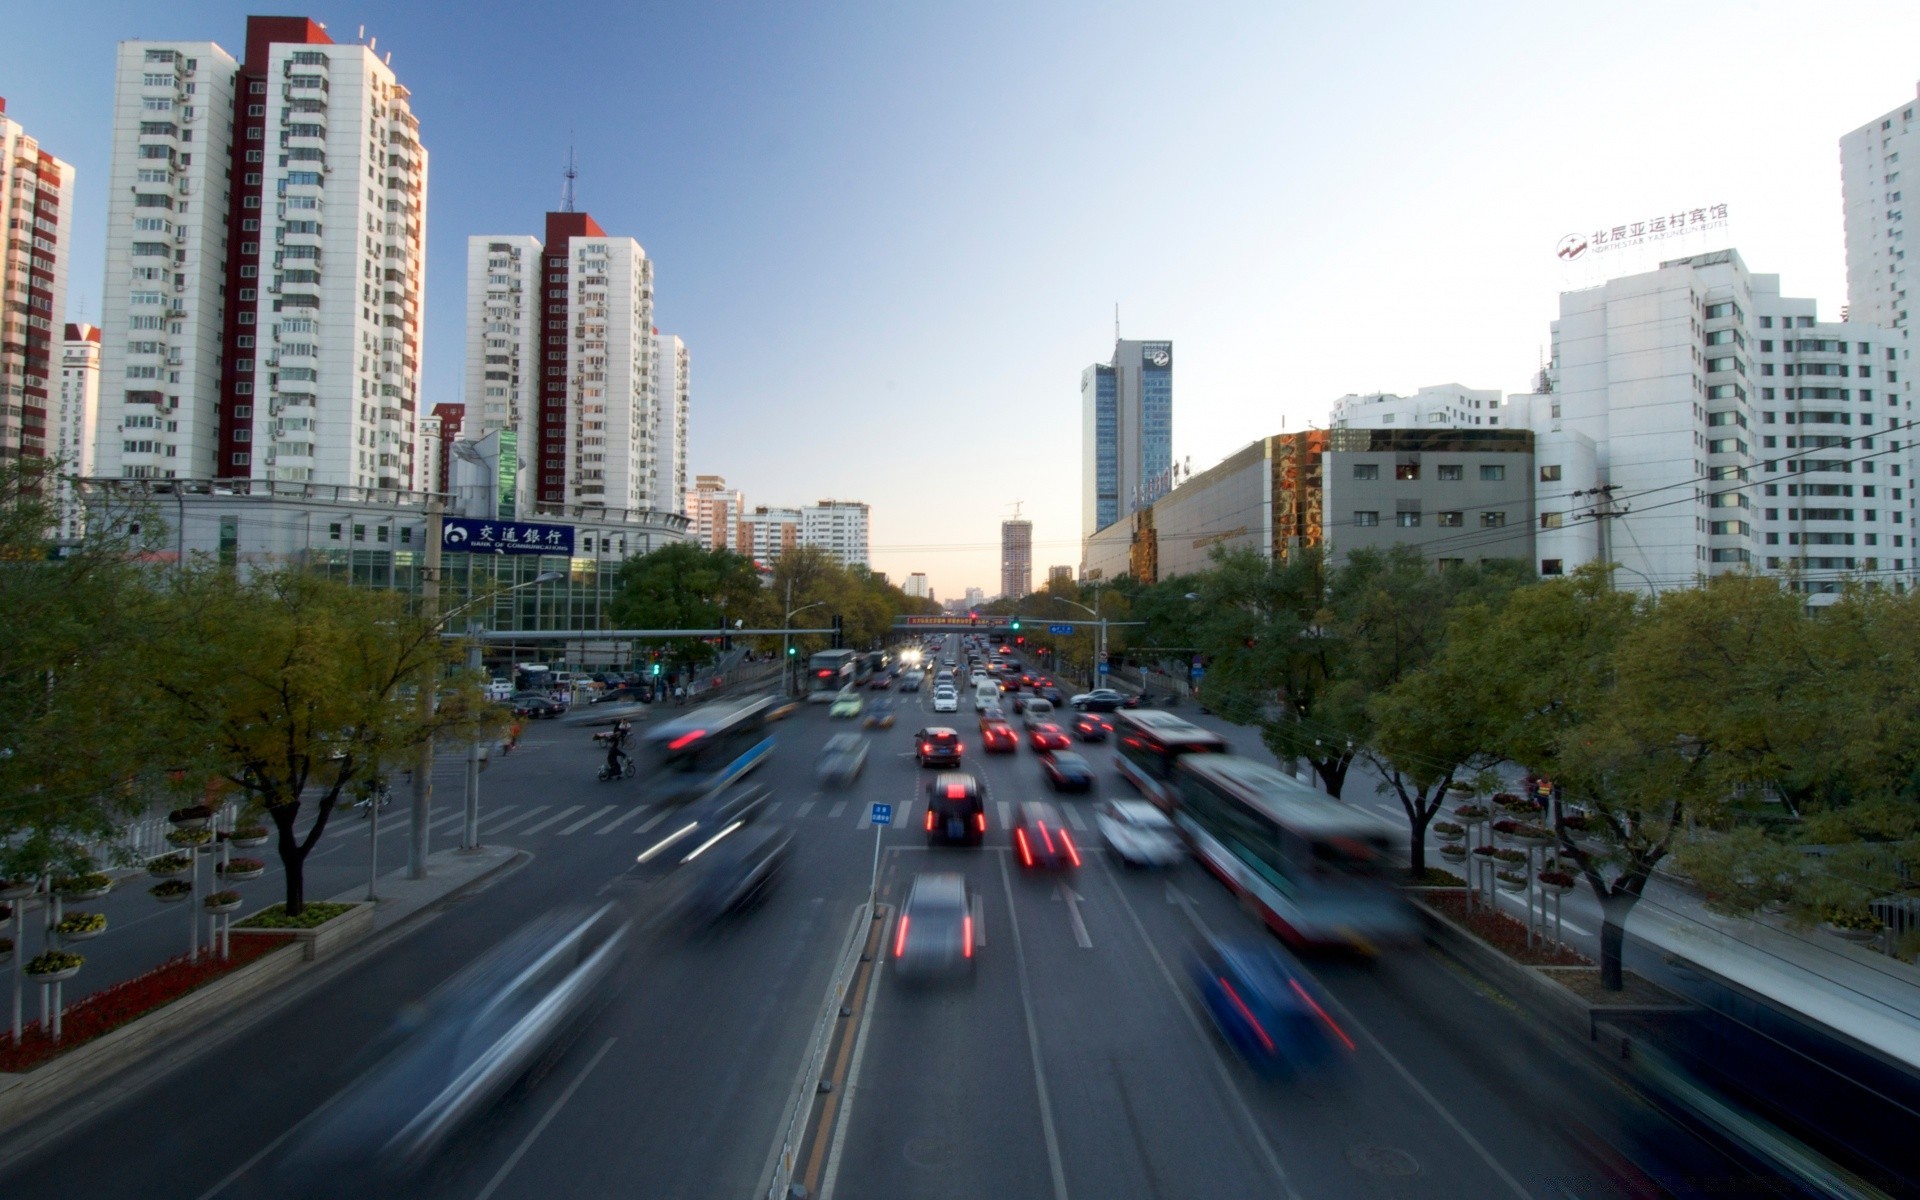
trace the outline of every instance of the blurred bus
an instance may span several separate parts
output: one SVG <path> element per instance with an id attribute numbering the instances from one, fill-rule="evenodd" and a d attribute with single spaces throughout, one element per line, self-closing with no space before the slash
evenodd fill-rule
<path id="1" fill-rule="evenodd" d="M 770 696 L 704 704 L 670 720 L 646 729 L 635 755 L 643 799 L 650 803 L 691 803 L 714 794 L 737 782 L 769 757 L 775 742 L 771 715 L 776 703 Z"/>
<path id="2" fill-rule="evenodd" d="M 810 702 L 829 703 L 842 689 L 856 685 L 856 653 L 849 649 L 831 649 L 817 652 L 809 657 L 807 673 L 807 698 Z"/>
<path id="3" fill-rule="evenodd" d="M 1235 755 L 1187 754 L 1174 767 L 1174 820 L 1199 858 L 1275 931 L 1295 945 L 1347 946 L 1364 950 L 1413 940 L 1418 929 L 1392 878 L 1396 827 L 1323 794 L 1272 767 Z"/>
<path id="4" fill-rule="evenodd" d="M 1119 756 L 1119 772 L 1139 790 L 1144 797 L 1170 813 L 1175 803 L 1171 785 L 1174 767 L 1179 758 L 1188 754 L 1226 754 L 1229 746 L 1224 738 L 1169 713 L 1150 710 L 1120 710 L 1114 714 L 1114 734 Z"/>

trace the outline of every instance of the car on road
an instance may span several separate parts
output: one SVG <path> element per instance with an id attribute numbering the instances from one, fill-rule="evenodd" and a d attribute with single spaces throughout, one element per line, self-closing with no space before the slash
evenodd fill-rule
<path id="1" fill-rule="evenodd" d="M 1352 1054 L 1355 1044 L 1329 1013 L 1330 1002 L 1312 977 L 1270 937 L 1257 935 L 1206 939 L 1189 963 L 1189 974 L 1203 1006 L 1223 1038 L 1257 1071 L 1275 1075 L 1334 1064 Z"/>
<path id="2" fill-rule="evenodd" d="M 1041 765 L 1054 791 L 1089 792 L 1094 788 L 1094 772 L 1092 766 L 1083 756 L 1069 750 L 1057 750 L 1052 753 L 1041 755 Z"/>
<path id="3" fill-rule="evenodd" d="M 1175 865 L 1185 857 L 1185 848 L 1169 818 L 1150 802 L 1136 799 L 1117 799 L 1100 801 L 1095 807 L 1095 822 L 1107 844 L 1123 865 L 1146 867 Z"/>
<path id="4" fill-rule="evenodd" d="M 950 688 L 936 688 L 933 698 L 932 711 L 936 713 L 948 713 L 957 712 L 959 707 L 957 693 Z"/>
<path id="5" fill-rule="evenodd" d="M 649 685 L 627 685 L 623 684 L 590 697 L 589 703 L 595 705 L 603 705 L 619 703 L 636 703 L 651 704 L 654 699 L 654 689 Z"/>
<path id="6" fill-rule="evenodd" d="M 856 734 L 842 733 L 829 738 L 822 748 L 816 764 L 816 777 L 824 784 L 832 786 L 847 786 L 857 779 L 864 767 L 868 754 L 867 740 Z"/>
<path id="7" fill-rule="evenodd" d="M 863 720 L 863 727 L 873 729 L 891 729 L 895 721 L 895 707 L 892 700 L 883 698 L 874 701 L 869 707 Z"/>
<path id="8" fill-rule="evenodd" d="M 1097 688 L 1087 692 L 1073 696 L 1069 703 L 1077 710 L 1089 712 L 1110 712 L 1121 708 L 1125 698 L 1121 693 L 1113 689 Z"/>
<path id="9" fill-rule="evenodd" d="M 511 702 L 511 707 L 515 716 L 525 719 L 552 719 L 564 715 L 568 710 L 568 705 L 544 693 L 532 692 L 516 693 Z"/>
<path id="10" fill-rule="evenodd" d="M 1058 810 L 1049 802 L 1027 799 L 1018 805 L 1014 833 L 1015 847 L 1023 867 L 1040 870 L 1055 870 L 1076 868 L 1081 865 L 1080 856 L 1067 827 L 1062 821 Z"/>
<path id="11" fill-rule="evenodd" d="M 1054 708 L 1050 701 L 1036 696 L 1026 698 L 1024 704 L 1019 709 L 1025 727 L 1031 730 L 1038 725 L 1052 723 L 1054 718 Z"/>
<path id="12" fill-rule="evenodd" d="M 959 732 L 949 727 L 931 726 L 921 730 L 915 735 L 916 757 L 920 766 L 960 766 L 963 747 Z"/>
<path id="13" fill-rule="evenodd" d="M 923 676 L 920 671 L 909 671 L 902 674 L 898 689 L 902 692 L 920 692 Z"/>
<path id="14" fill-rule="evenodd" d="M 1048 722 L 1029 724 L 1028 729 L 1028 739 L 1030 747 L 1035 751 L 1044 755 L 1056 751 L 1066 750 L 1071 744 L 1069 737 L 1059 725 Z"/>
<path id="15" fill-rule="evenodd" d="M 1082 712 L 1075 717 L 1071 725 L 1072 732 L 1083 742 L 1104 742 L 1112 730 L 1112 724 L 1097 714 L 1089 712 Z"/>
<path id="16" fill-rule="evenodd" d="M 1064 706 L 1066 702 L 1065 694 L 1056 686 L 1050 683 L 1034 689 L 1037 696 L 1046 700 L 1057 709 Z"/>
<path id="17" fill-rule="evenodd" d="M 925 817 L 925 827 L 928 845 L 959 844 L 977 847 L 982 844 L 986 830 L 985 810 L 978 782 L 971 774 L 960 772 L 941 772 L 926 788 L 928 805 Z"/>
<path id="18" fill-rule="evenodd" d="M 858 718 L 863 710 L 863 701 L 858 692 L 850 687 L 839 692 L 831 704 L 828 715 L 832 718 Z"/>
<path id="19" fill-rule="evenodd" d="M 1014 753 L 1019 743 L 1018 733 L 1005 721 L 998 719 L 982 719 L 981 728 L 984 750 L 989 753 Z"/>
<path id="20" fill-rule="evenodd" d="M 982 680 L 973 687 L 973 704 L 975 709 L 984 711 L 989 708 L 998 708 L 1000 703 L 1000 691 L 998 686 L 989 681 Z"/>
<path id="21" fill-rule="evenodd" d="M 903 979 L 926 979 L 971 973 L 974 960 L 974 899 L 962 874 L 949 872 L 926 872 L 917 874 L 894 929 L 892 953 L 894 968 Z"/>
<path id="22" fill-rule="evenodd" d="M 657 870 L 667 870 L 698 857 L 708 845 L 762 816 L 771 802 L 772 792 L 763 785 L 743 785 L 688 804 L 658 831 L 653 842 L 637 856 L 636 867 L 654 863 Z"/>
<path id="23" fill-rule="evenodd" d="M 742 913 L 756 906 L 773 887 L 791 855 L 792 831 L 778 824 L 743 827 L 695 847 L 670 885 L 669 909 L 682 925 L 696 930 L 732 914 Z"/>
<path id="24" fill-rule="evenodd" d="M 887 690 L 891 688 L 895 680 L 894 674 L 890 671 L 881 671 L 875 673 L 869 682 L 870 690 Z"/>

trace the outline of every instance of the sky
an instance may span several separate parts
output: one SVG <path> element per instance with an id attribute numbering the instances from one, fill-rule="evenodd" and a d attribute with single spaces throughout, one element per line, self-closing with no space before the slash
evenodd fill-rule
<path id="1" fill-rule="evenodd" d="M 1575 276 L 1553 253 L 1560 238 L 1677 209 L 1728 204 L 1727 246 L 1832 317 L 1846 300 L 1837 139 L 1915 97 L 1920 73 L 1920 4 L 1728 2 L 1568 5 L 1529 3 L 867 3 L 329 3 L 270 11 L 314 17 L 340 42 L 366 31 L 410 90 L 430 158 L 424 406 L 461 399 L 467 236 L 540 232 L 575 147 L 578 204 L 611 233 L 635 237 L 656 262 L 657 325 L 686 339 L 692 356 L 689 474 L 720 474 L 752 504 L 799 505 L 830 497 L 870 503 L 874 567 L 897 581 L 924 570 L 938 596 L 998 590 L 999 522 L 1019 511 L 1034 522 L 1034 574 L 1080 559 L 1080 371 L 1111 356 L 1114 331 L 1175 342 L 1173 454 L 1199 472 L 1255 438 L 1323 423 L 1339 395 L 1447 383 L 1524 392 L 1545 353 L 1560 291 L 1719 244 L 1622 254 Z M 7 0 L 0 83 L 10 115 L 78 171 L 69 319 L 98 315 L 114 45 L 127 37 L 214 40 L 238 55 L 250 6 L 213 0 L 76 0 L 59 6 Z"/>

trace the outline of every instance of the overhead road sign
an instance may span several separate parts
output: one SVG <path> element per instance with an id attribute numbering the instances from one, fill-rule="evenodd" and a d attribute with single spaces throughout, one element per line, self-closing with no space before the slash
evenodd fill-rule
<path id="1" fill-rule="evenodd" d="M 568 525 L 448 517 L 443 519 L 442 550 L 448 552 L 483 554 L 520 554 L 572 556 L 575 544 L 575 527 Z"/>
<path id="2" fill-rule="evenodd" d="M 1048 626 L 1048 632 L 1053 635 L 1068 636 L 1072 636 L 1075 632 L 1075 626 L 1071 624 L 1054 624 Z"/>

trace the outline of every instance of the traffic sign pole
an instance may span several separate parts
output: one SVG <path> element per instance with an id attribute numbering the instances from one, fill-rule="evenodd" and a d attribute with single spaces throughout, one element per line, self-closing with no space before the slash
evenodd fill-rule
<path id="1" fill-rule="evenodd" d="M 884 827 L 891 824 L 892 804 L 874 802 L 871 807 L 871 822 L 875 831 L 875 840 L 869 894 L 869 915 L 876 914 L 877 892 L 877 872 L 881 843 L 881 832 Z"/>

